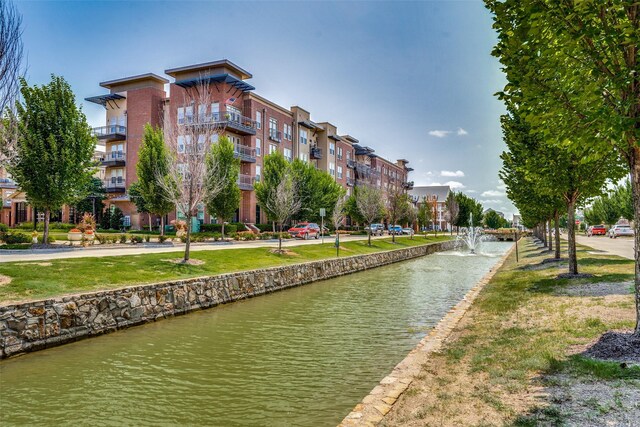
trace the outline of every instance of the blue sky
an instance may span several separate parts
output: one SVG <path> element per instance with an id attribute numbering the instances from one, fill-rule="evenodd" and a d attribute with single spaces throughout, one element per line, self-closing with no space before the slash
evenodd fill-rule
<path id="1" fill-rule="evenodd" d="M 101 107 L 82 101 L 85 97 L 104 93 L 98 82 L 147 72 L 162 73 L 169 68 L 226 58 L 251 72 L 257 93 L 284 106 L 299 105 L 312 113 L 312 120 L 333 122 L 341 134 L 351 134 L 387 159 L 409 158 L 416 185 L 451 183 L 491 207 L 511 214 L 515 210 L 506 198 L 498 174 L 501 162 L 498 156 L 504 150 L 498 120 L 503 108 L 493 95 L 505 83 L 497 61 L 489 55 L 495 39 L 490 16 L 480 0 L 411 2 L 184 2 L 161 2 L 17 1 L 24 20 L 24 42 L 28 57 L 28 80 L 33 84 L 45 83 L 52 72 L 68 79 L 92 126 L 104 125 L 104 112 Z"/>

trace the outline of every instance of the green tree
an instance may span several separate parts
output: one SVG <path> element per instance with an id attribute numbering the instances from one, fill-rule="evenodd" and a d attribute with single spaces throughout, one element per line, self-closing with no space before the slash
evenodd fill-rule
<path id="1" fill-rule="evenodd" d="M 263 165 L 261 178 L 260 182 L 255 183 L 254 189 L 258 203 L 264 211 L 269 221 L 273 222 L 273 230 L 275 233 L 275 217 L 274 212 L 269 210 L 267 203 L 272 195 L 274 190 L 281 182 L 284 174 L 289 169 L 290 165 L 281 153 L 277 151 L 268 155 L 263 158 Z"/>
<path id="2" fill-rule="evenodd" d="M 48 242 L 50 214 L 52 210 L 59 210 L 65 204 L 73 204 L 86 196 L 95 168 L 93 157 L 96 141 L 83 113 L 76 105 L 73 93 L 69 85 L 62 77 L 52 76 L 51 82 L 45 85 L 30 87 L 23 78 L 20 83 L 23 102 L 17 103 L 18 125 L 19 132 L 16 157 L 10 167 L 10 171 L 20 188 L 26 193 L 29 203 L 35 207 L 44 211 L 44 226 L 43 241 Z"/>
<path id="3" fill-rule="evenodd" d="M 450 223 L 451 227 L 450 233 L 452 234 L 453 230 L 453 226 L 457 223 L 459 215 L 459 209 L 460 211 L 459 205 L 456 199 L 456 196 L 454 192 L 449 192 L 445 201 L 445 213 L 446 221 Z"/>
<path id="4" fill-rule="evenodd" d="M 360 212 L 357 205 L 357 195 L 358 187 L 354 187 L 351 195 L 347 199 L 345 203 L 345 207 L 344 208 L 346 213 L 349 217 L 353 223 L 361 224 L 365 221 Z"/>
<path id="5" fill-rule="evenodd" d="M 500 228 L 504 224 L 504 220 L 495 210 L 490 210 L 484 214 L 484 223 L 485 227 L 492 229 L 496 229 Z"/>
<path id="6" fill-rule="evenodd" d="M 615 224 L 621 218 L 621 213 L 617 204 L 607 193 L 595 199 L 592 205 L 593 210 L 602 220 L 605 224 L 611 226 Z"/>
<path id="7" fill-rule="evenodd" d="M 634 217 L 633 198 L 631 184 L 629 180 L 627 180 L 621 185 L 617 186 L 611 196 L 613 203 L 615 203 L 620 216 L 630 221 L 632 221 Z"/>
<path id="8" fill-rule="evenodd" d="M 111 228 L 111 210 L 110 208 L 106 208 L 102 213 L 102 214 L 100 222 L 100 228 L 103 230 L 107 230 Z"/>
<path id="9" fill-rule="evenodd" d="M 396 225 L 397 222 L 407 216 L 410 208 L 409 196 L 405 192 L 400 189 L 392 190 L 387 194 L 386 207 L 386 211 L 390 225 Z M 392 235 L 392 242 L 395 243 L 395 232 Z"/>
<path id="10" fill-rule="evenodd" d="M 225 136 L 221 136 L 217 144 L 213 145 L 212 150 L 207 160 L 207 166 L 208 170 L 207 175 L 209 179 L 213 178 L 213 182 L 223 181 L 224 183 L 222 191 L 220 191 L 213 197 L 206 199 L 206 208 L 209 214 L 217 218 L 222 223 L 222 237 L 224 240 L 224 222 L 230 220 L 240 205 L 241 197 L 241 193 L 238 183 L 238 179 L 240 171 L 240 160 L 234 156 L 234 144 Z M 220 166 L 215 168 L 211 167 L 215 158 Z"/>
<path id="11" fill-rule="evenodd" d="M 106 198 L 106 190 L 102 181 L 94 176 L 89 183 L 89 187 L 86 192 L 87 196 L 79 201 L 74 205 L 76 213 L 76 215 L 81 215 L 84 213 L 90 213 L 95 216 L 96 221 L 100 221 L 103 209 L 103 202 Z"/>
<path id="12" fill-rule="evenodd" d="M 149 210 L 149 206 L 141 191 L 141 185 L 139 181 L 131 184 L 128 190 L 129 197 L 136 207 L 137 212 L 141 214 L 147 214 L 149 223 L 149 231 L 152 231 L 152 226 L 151 211 Z"/>
<path id="13" fill-rule="evenodd" d="M 168 194 L 166 190 L 166 185 L 161 185 L 160 181 L 167 181 L 170 168 L 169 152 L 165 143 L 163 133 L 161 129 L 154 129 L 151 125 L 147 124 L 144 130 L 143 140 L 138 155 L 139 156 L 136 168 L 139 186 L 138 185 L 139 195 L 144 201 L 143 205 L 146 212 L 155 214 L 159 216 L 161 220 L 160 227 L 160 234 L 164 235 L 164 219 L 167 214 L 175 209 L 175 206 Z"/>
<path id="14" fill-rule="evenodd" d="M 477 226 L 482 223 L 483 217 L 483 206 L 476 200 L 468 196 L 461 192 L 455 193 L 455 199 L 458 205 L 458 210 L 459 208 L 457 219 L 455 225 L 459 227 L 464 227 Z M 473 221 L 471 225 L 471 217 Z"/>
<path id="15" fill-rule="evenodd" d="M 110 228 L 114 230 L 121 230 L 123 227 L 123 221 L 124 217 L 122 211 L 119 207 L 115 206 L 114 206 L 112 211 L 110 215 Z"/>
<path id="16" fill-rule="evenodd" d="M 640 143 L 640 89 L 638 67 L 639 62 L 638 47 L 640 43 L 640 4 L 636 1 L 625 0 L 565 2 L 554 2 L 543 0 L 484 0 L 494 15 L 494 27 L 498 32 L 499 41 L 493 53 L 498 56 L 509 82 L 500 96 L 512 105 L 516 103 L 535 109 L 536 113 L 531 121 L 543 135 L 551 134 L 554 139 L 563 141 L 563 148 L 580 158 L 586 145 L 596 151 L 583 158 L 590 159 L 613 147 L 621 158 L 625 159 L 631 174 L 634 207 L 636 270 L 635 287 L 637 320 L 634 334 L 640 335 Z M 569 207 L 568 220 L 570 234 L 572 229 L 573 215 Z M 575 136 L 576 131 L 581 136 L 591 134 L 590 140 Z M 616 179 L 615 173 L 608 178 Z"/>
<path id="17" fill-rule="evenodd" d="M 326 172 L 316 168 L 315 166 L 296 158 L 290 165 L 294 180 L 297 184 L 299 195 L 301 199 L 301 209 L 296 216 L 298 219 L 319 222 L 320 218 L 319 212 L 321 208 L 325 208 L 327 217 L 331 217 L 332 213 L 337 201 L 344 196 L 345 192 L 343 188 L 335 181 L 333 177 Z"/>
<path id="18" fill-rule="evenodd" d="M 431 223 L 433 216 L 431 205 L 424 196 L 422 200 L 419 204 L 418 209 L 418 218 L 417 218 L 420 229 L 424 228 L 427 229 Z M 425 233 L 425 237 L 427 236 Z"/>

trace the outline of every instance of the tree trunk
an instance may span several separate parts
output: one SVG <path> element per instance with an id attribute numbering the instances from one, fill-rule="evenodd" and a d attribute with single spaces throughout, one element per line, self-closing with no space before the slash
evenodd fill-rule
<path id="1" fill-rule="evenodd" d="M 223 220 L 221 220 L 222 227 L 221 228 L 221 237 L 224 242 L 225 236 L 225 221 Z"/>
<path id="2" fill-rule="evenodd" d="M 160 220 L 161 218 L 160 225 L 160 236 L 164 236 L 164 215 L 160 215 Z"/>
<path id="3" fill-rule="evenodd" d="M 544 246 L 546 247 L 548 245 L 546 229 L 546 223 L 542 223 L 540 226 L 540 230 Z"/>
<path id="4" fill-rule="evenodd" d="M 396 232 L 394 227 L 392 234 L 392 243 L 395 244 L 395 234 Z M 394 218 L 393 224 L 390 226 L 393 227 L 395 226 L 395 220 Z"/>
<path id="5" fill-rule="evenodd" d="M 191 226 L 191 214 L 190 212 L 187 216 L 187 225 L 186 243 L 183 262 L 188 262 L 190 258 L 190 248 Z"/>
<path id="6" fill-rule="evenodd" d="M 549 220 L 548 223 L 548 247 L 549 251 L 553 251 L 553 244 L 552 227 L 551 220 Z"/>
<path id="7" fill-rule="evenodd" d="M 635 255 L 635 292 L 636 318 L 635 335 L 640 336 L 640 147 L 634 145 L 630 161 L 632 196 L 634 211 L 634 215 L 635 247 L 634 251 Z"/>
<path id="8" fill-rule="evenodd" d="M 274 233 L 276 232 L 276 228 L 275 221 L 272 221 L 272 229 Z"/>
<path id="9" fill-rule="evenodd" d="M 555 256 L 556 260 L 561 258 L 560 243 L 560 233 L 559 218 L 559 214 L 558 210 L 555 210 L 554 214 L 555 236 Z"/>
<path id="10" fill-rule="evenodd" d="M 149 226 L 149 232 L 152 232 L 152 219 L 150 211 L 148 214 Z"/>
<path id="11" fill-rule="evenodd" d="M 48 244 L 49 231 L 50 215 L 50 210 L 49 208 L 45 208 L 44 215 L 43 244 Z"/>
<path id="12" fill-rule="evenodd" d="M 278 252 L 281 252 L 282 250 L 282 222 L 280 222 L 279 225 L 279 233 L 278 237 L 279 241 Z"/>
<path id="13" fill-rule="evenodd" d="M 368 237 L 368 246 L 371 246 L 371 224 L 369 224 Z"/>
<path id="14" fill-rule="evenodd" d="M 570 201 L 567 203 L 568 219 L 568 249 L 569 269 L 569 273 L 574 275 L 578 274 L 578 268 L 576 248 L 575 233 L 575 199 L 572 197 Z"/>

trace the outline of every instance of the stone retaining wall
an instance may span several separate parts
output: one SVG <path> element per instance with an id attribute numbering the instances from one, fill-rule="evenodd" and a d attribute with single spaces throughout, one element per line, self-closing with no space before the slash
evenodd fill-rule
<path id="1" fill-rule="evenodd" d="M 306 263 L 153 284 L 62 297 L 0 307 L 0 359 L 23 353 L 42 349 L 185 313 L 292 287 L 385 265 L 454 248 L 455 241 L 443 242 L 384 252 L 310 262 Z"/>

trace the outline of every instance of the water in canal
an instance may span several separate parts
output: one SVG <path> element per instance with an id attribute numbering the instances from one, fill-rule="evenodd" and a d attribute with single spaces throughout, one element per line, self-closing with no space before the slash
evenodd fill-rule
<path id="1" fill-rule="evenodd" d="M 457 252 L 441 253 L 335 279 L 329 280 L 154 323 L 0 362 L 0 425 L 110 425 L 335 426 L 418 342 L 433 325 L 492 267 L 511 244 L 494 242 L 483 244 L 484 255 L 464 256 Z"/>

